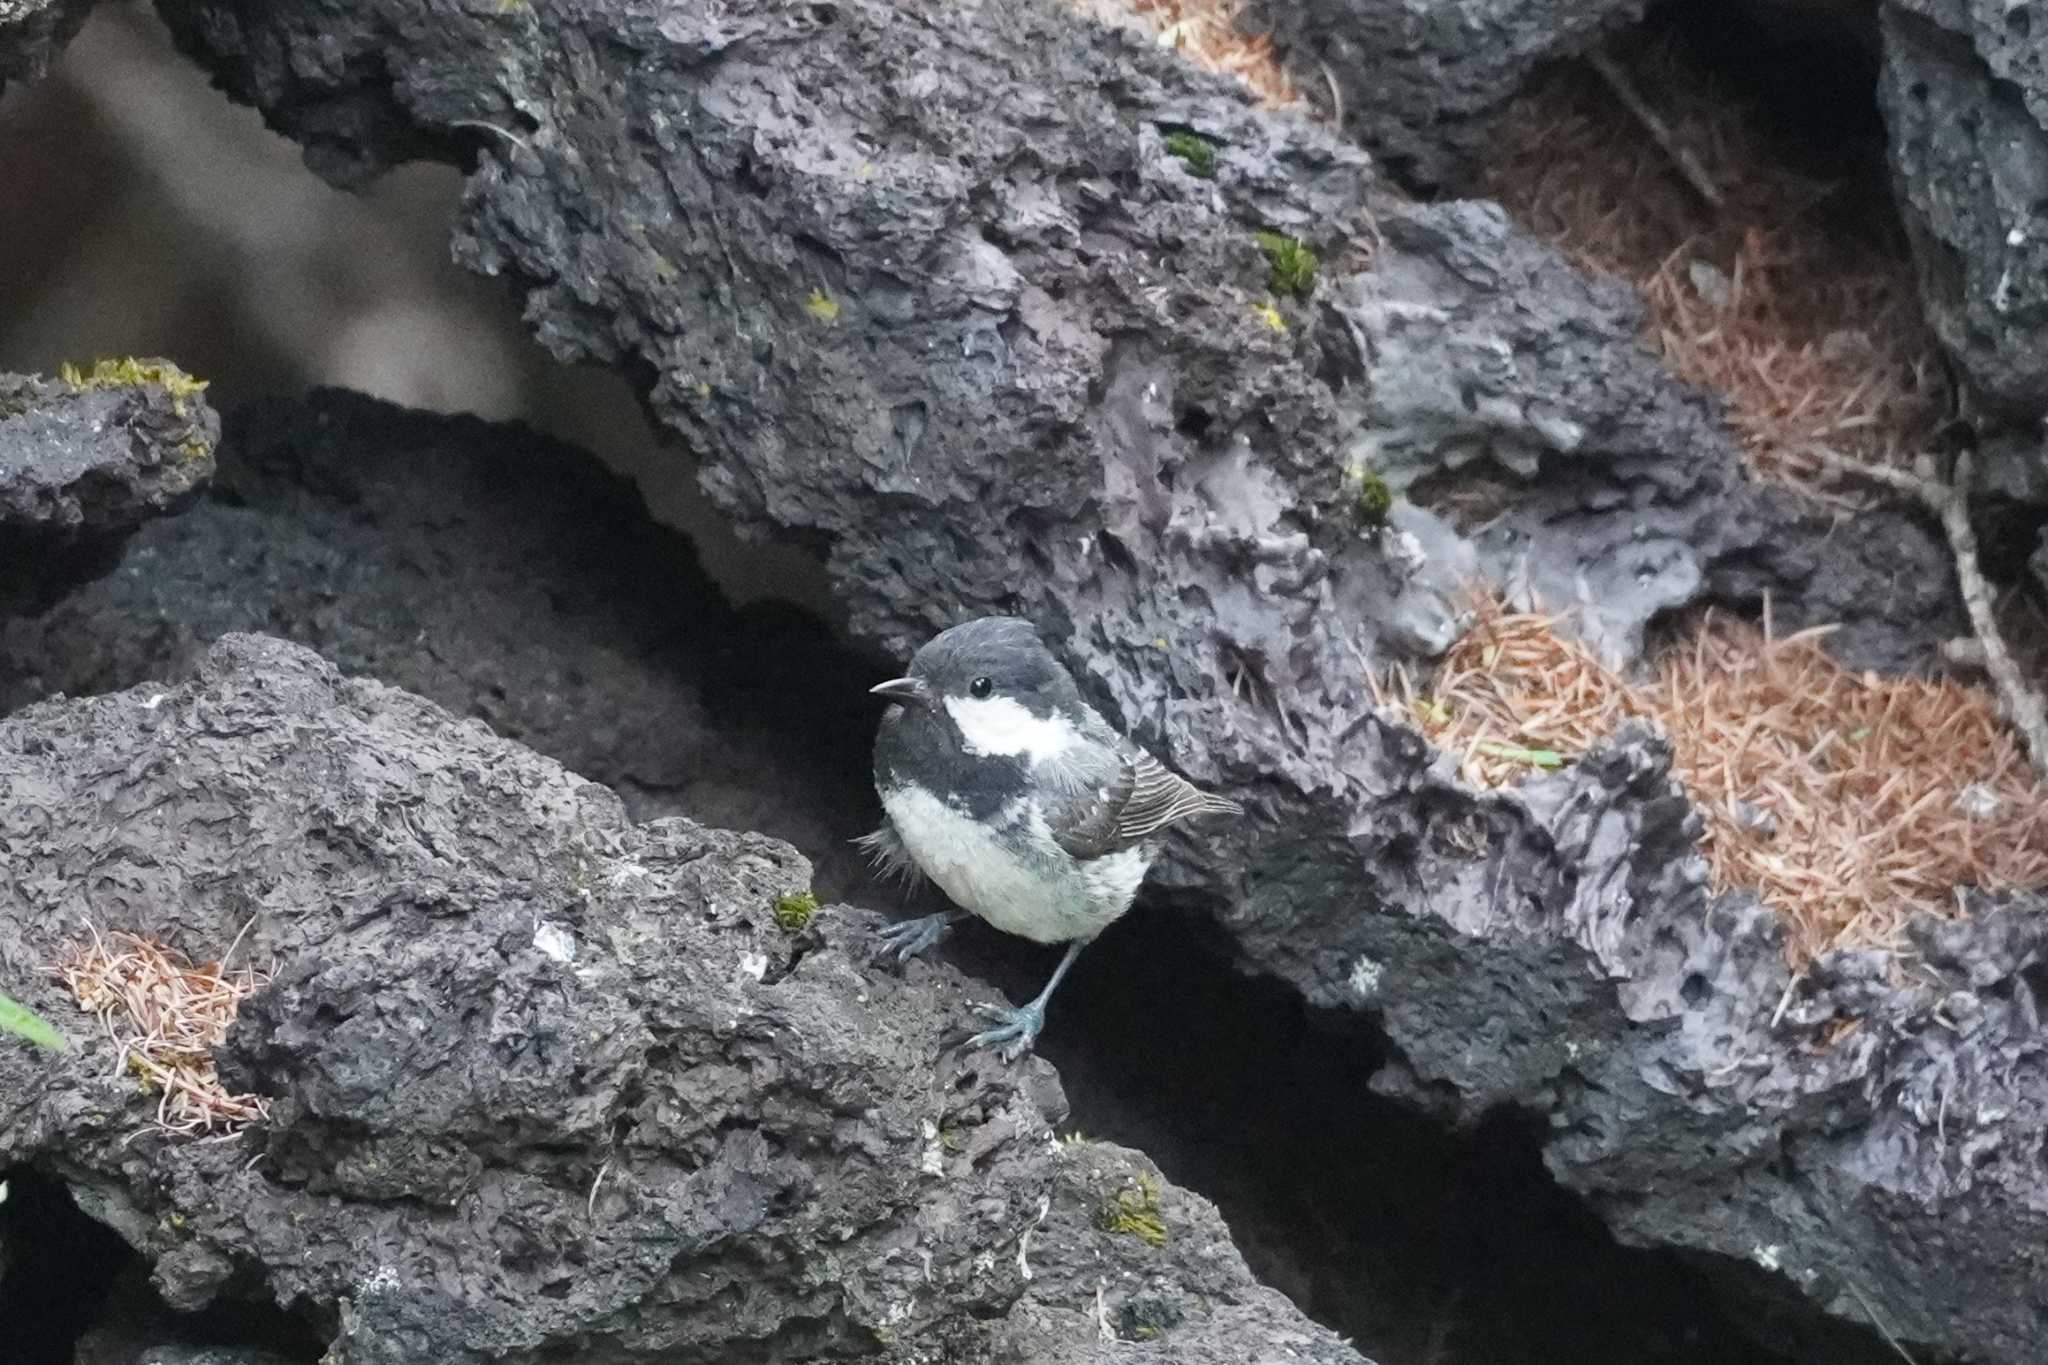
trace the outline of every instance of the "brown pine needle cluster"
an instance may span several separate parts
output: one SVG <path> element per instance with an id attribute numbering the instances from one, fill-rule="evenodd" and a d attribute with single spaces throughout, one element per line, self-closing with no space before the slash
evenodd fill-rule
<path id="1" fill-rule="evenodd" d="M 1807 449 L 1817 443 L 1851 459 L 1901 466 L 1928 446 L 1948 406 L 1948 391 L 1935 340 L 1923 319 L 1908 248 L 1871 187 L 1868 211 L 1859 211 L 1853 187 L 1821 181 L 1783 162 L 1753 106 L 1721 90 L 1662 39 L 1614 55 L 1723 198 L 1718 212 L 1687 184 L 1669 155 L 1594 72 L 1578 64 L 1559 69 L 1532 85 L 1507 111 L 1483 186 L 1523 227 L 1552 242 L 1584 267 L 1621 276 L 1639 287 L 1652 316 L 1647 341 L 1681 377 L 1721 394 L 1732 427 L 1758 473 L 1818 492 L 1830 484 Z"/>
<path id="2" fill-rule="evenodd" d="M 116 1073 L 131 1072 L 159 1097 L 155 1124 L 163 1131 L 188 1136 L 200 1133 L 232 1133 L 267 1118 L 268 1101 L 260 1096 L 229 1094 L 217 1076 L 213 1055 L 236 1016 L 240 1002 L 269 980 L 269 974 L 246 967 L 230 971 L 222 963 L 194 964 L 174 950 L 122 931 L 101 932 L 89 925 L 91 940 L 79 944 L 54 967 L 81 1008 L 99 1017 L 106 1034 L 118 1047 Z"/>
<path id="3" fill-rule="evenodd" d="M 1821 630 L 1784 637 L 1710 613 L 1666 652 L 1650 679 L 1636 684 L 1607 669 L 1590 649 L 1558 631 L 1556 617 L 1508 612 L 1490 598 L 1478 608 L 1478 621 L 1419 690 L 1401 673 L 1381 695 L 1405 707 L 1436 745 L 1457 756 L 1464 778 L 1494 788 L 1571 761 L 1629 717 L 1652 721 L 1672 742 L 1676 774 L 1706 818 L 1704 844 L 1717 890 L 1753 888 L 1791 924 L 1787 950 L 1796 966 L 1833 947 L 1896 946 L 1905 921 L 1918 912 L 1956 913 L 1958 888 L 2033 889 L 2048 887 L 2048 794 L 1987 690 L 1950 681 L 1858 673 L 1838 665 L 1819 645 Z"/>
<path id="4" fill-rule="evenodd" d="M 1292 108 L 1304 103 L 1267 36 L 1243 33 L 1236 24 L 1244 0 L 1067 0 L 1073 8 L 1103 18 L 1127 17 L 1157 36 L 1159 43 L 1177 50 L 1197 66 L 1234 78 L 1247 87 L 1262 105 L 1272 108 Z"/>

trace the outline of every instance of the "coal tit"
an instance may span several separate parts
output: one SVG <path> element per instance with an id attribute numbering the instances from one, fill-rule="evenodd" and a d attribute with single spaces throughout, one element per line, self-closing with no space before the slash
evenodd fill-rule
<path id="1" fill-rule="evenodd" d="M 907 675 L 870 689 L 894 703 L 880 721 L 874 752 L 874 776 L 887 821 L 861 842 L 879 864 L 892 871 L 921 872 L 962 908 L 1006 932 L 1042 943 L 1068 942 L 1069 948 L 1040 995 L 1022 1008 L 978 1006 L 1000 1023 L 970 1040 L 970 1046 L 1005 1044 L 1012 1059 L 1031 1046 L 1043 1024 L 1046 1003 L 1083 946 L 1128 909 L 1158 851 L 1160 833 L 1172 823 L 1203 814 L 1242 814 L 1239 803 L 1200 791 L 1120 735 L 1090 706 L 1028 621 L 987 616 L 944 630 L 916 652 Z M 883 938 L 904 959 L 936 943 L 958 914 L 937 914 L 893 925 Z"/>

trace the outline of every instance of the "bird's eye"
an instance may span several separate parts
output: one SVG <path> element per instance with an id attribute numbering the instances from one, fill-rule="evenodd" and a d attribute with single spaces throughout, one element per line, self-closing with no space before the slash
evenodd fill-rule
<path id="1" fill-rule="evenodd" d="M 975 677 L 971 682 L 969 690 L 972 697 L 979 699 L 986 698 L 992 693 L 992 681 L 988 676 Z"/>

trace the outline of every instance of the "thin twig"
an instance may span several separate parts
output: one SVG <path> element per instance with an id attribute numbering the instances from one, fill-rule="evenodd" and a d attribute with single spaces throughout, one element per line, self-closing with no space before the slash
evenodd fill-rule
<path id="1" fill-rule="evenodd" d="M 1983 664 L 1999 696 L 2009 722 L 2019 732 L 2038 771 L 2048 777 L 2048 704 L 2023 676 L 1996 622 L 1994 590 L 1984 577 L 1976 538 L 1968 514 L 1968 490 L 1973 480 L 1974 456 L 1968 449 L 1958 453 L 1949 483 L 1922 472 L 1913 472 L 1849 460 L 1824 447 L 1814 446 L 1810 450 L 1829 472 L 1873 481 L 1914 497 L 1941 521 L 1956 567 L 1960 594 L 1983 654 Z"/>
<path id="2" fill-rule="evenodd" d="M 467 118 L 449 120 L 447 126 L 473 128 L 498 134 L 521 149 L 530 153 L 534 150 L 525 139 L 512 131 L 484 120 Z"/>
<path id="3" fill-rule="evenodd" d="M 1865 1313 L 1866 1319 L 1897 1355 L 1909 1365 L 1917 1365 L 1915 1359 L 1893 1333 L 1854 1280 L 1845 1274 L 1841 1279 Z"/>
<path id="4" fill-rule="evenodd" d="M 1588 54 L 1588 62 L 1620 101 L 1639 122 L 1669 157 L 1689 185 L 1710 207 L 1719 210 L 1724 202 L 1722 194 L 1692 151 L 1680 142 L 1664 119 L 1646 103 L 1613 57 L 1604 51 L 1596 50 Z"/>

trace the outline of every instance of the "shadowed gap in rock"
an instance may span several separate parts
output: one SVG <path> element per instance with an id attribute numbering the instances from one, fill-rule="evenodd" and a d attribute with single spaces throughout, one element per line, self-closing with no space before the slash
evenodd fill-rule
<path id="1" fill-rule="evenodd" d="M 61 1182 L 35 1169 L 18 1168 L 4 1174 L 7 1198 L 0 1210 L 0 1336 L 5 1338 L 0 1354 L 10 1365 L 130 1365 L 143 1350 L 171 1345 L 249 1350 L 255 1359 L 308 1363 L 319 1360 L 329 1332 L 260 1300 L 227 1298 L 199 1313 L 174 1314 L 148 1284 L 149 1265 L 112 1231 L 78 1207 Z"/>
<path id="2" fill-rule="evenodd" d="M 500 676 L 529 700 L 557 687 L 571 714 L 525 713 L 526 741 L 590 763 L 646 757 L 593 744 L 592 732 L 646 721 L 637 708 L 704 731 L 700 755 L 753 753 L 753 781 L 804 796 L 788 836 L 835 871 L 820 880 L 857 902 L 921 910 L 942 905 L 928 888 L 907 898 L 848 867 L 833 830 L 872 820 L 865 685 L 885 669 L 837 647 L 821 624 L 793 607 L 733 613 L 697 575 L 682 539 L 652 527 L 637 497 L 574 450 L 499 426 L 413 413 L 332 391 L 292 404 L 263 404 L 231 421 L 214 499 L 137 537 L 129 566 L 15 635 L 15 666 L 53 683 L 109 690 L 178 669 L 196 640 L 229 628 L 280 630 L 327 650 L 346 668 L 443 694 L 459 710 Z M 1311 1012 L 1281 984 L 1239 976 L 1206 921 L 1163 905 L 1142 905 L 1086 952 L 1055 1003 L 1041 1047 L 1066 1076 L 1079 1131 L 1144 1147 L 1171 1176 L 1220 1204 L 1256 1272 L 1388 1365 L 1436 1360 L 1727 1365 L 1759 1359 L 1727 1322 L 1700 1275 L 1673 1256 L 1617 1247 L 1588 1209 L 1556 1187 L 1542 1168 L 1539 1135 L 1505 1114 L 1462 1136 L 1370 1092 L 1383 1047 L 1367 1016 Z M 519 561 L 550 579 L 495 662 L 490 632 L 458 633 L 458 622 L 389 609 L 407 598 L 457 597 L 472 623 L 519 610 L 517 595 L 495 604 L 474 598 L 517 582 L 493 569 L 492 544 L 548 546 L 548 555 Z M 942 951 L 1021 1001 L 1038 991 L 1052 956 L 968 921 Z M 752 819 L 757 797 L 724 782 L 637 798 L 716 822 Z M 348 562 L 350 578 L 294 582 L 294 574 Z M 560 653 L 543 671 L 523 650 L 537 636 Z M 336 616 L 332 594 L 352 582 L 358 609 Z M 487 451 L 494 478 L 473 477 L 475 452 Z"/>
<path id="3" fill-rule="evenodd" d="M 1485 1361 L 1492 1365 L 1771 1365 L 1794 1357 L 1764 1354 L 1734 1320 L 1701 1268 L 1674 1254 L 1620 1246 L 1585 1204 L 1557 1186 L 1542 1163 L 1542 1134 L 1526 1115 L 1498 1110 L 1469 1132 L 1457 1132 L 1371 1092 L 1384 1044 L 1365 1016 L 1309 1009 L 1285 986 L 1233 972 L 1213 935 L 1169 907 L 1142 904 L 1080 957 L 1039 1046 L 1060 1068 L 1079 1133 L 1144 1148 L 1171 1178 L 1217 1202 L 1254 1272 L 1384 1365 Z M 966 926 L 958 953 L 1012 994 L 1035 989 L 1039 954 L 987 944 L 989 930 Z M 1829 1365 L 1873 1365 L 1898 1359 L 1875 1334 L 1836 1330 L 1827 1343 Z"/>

